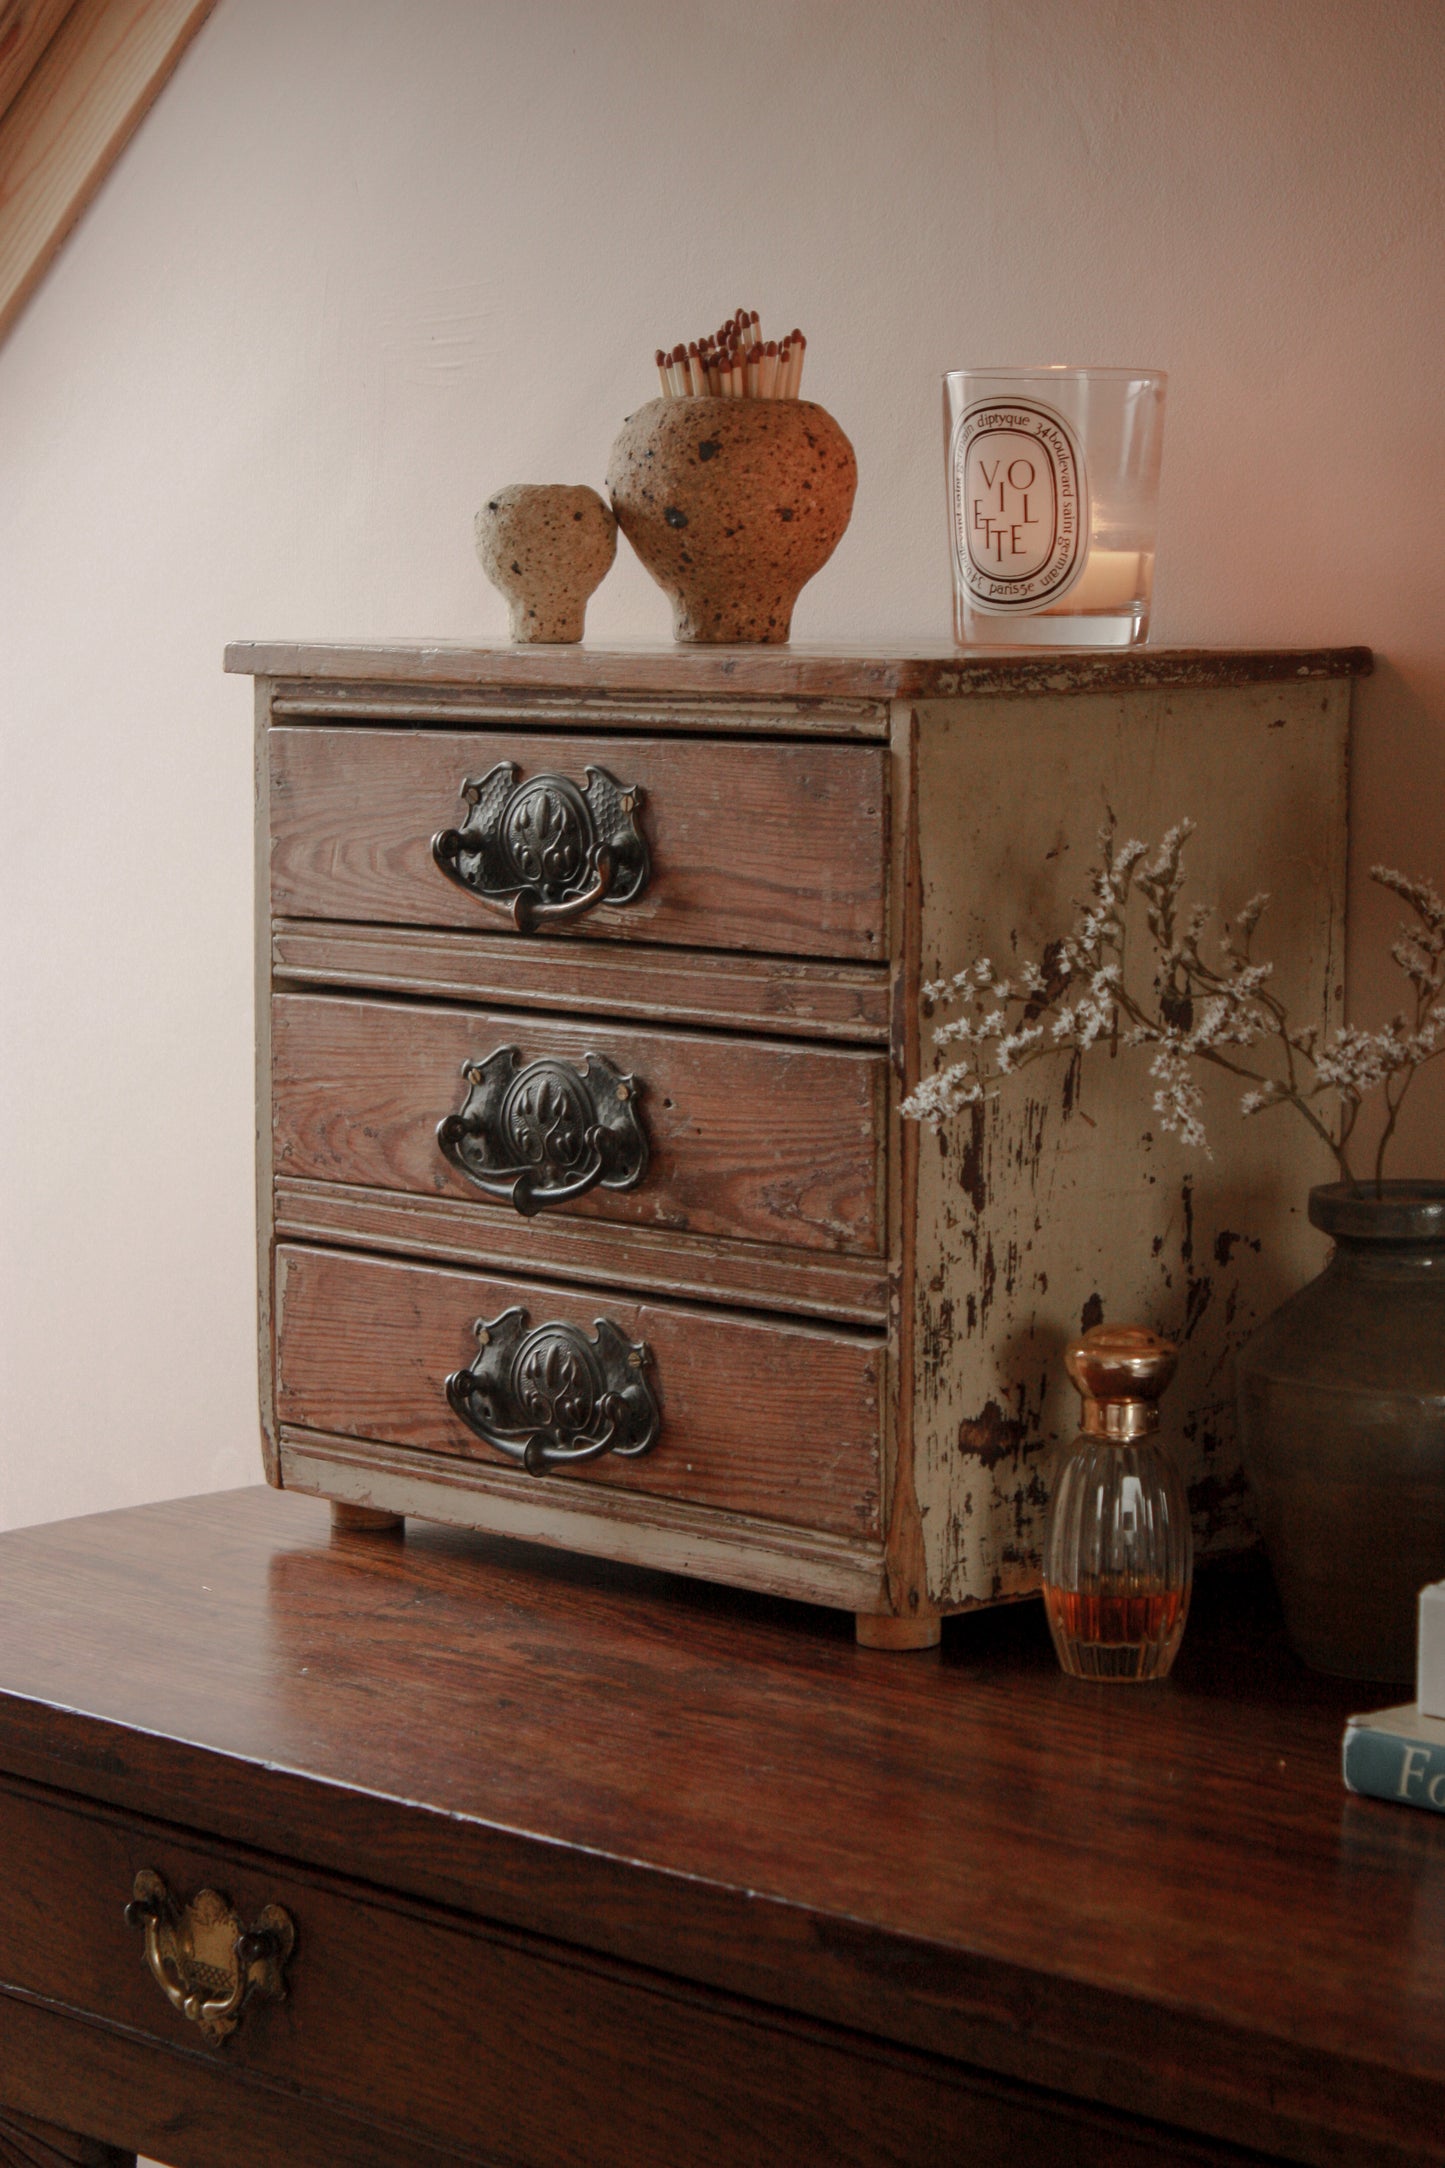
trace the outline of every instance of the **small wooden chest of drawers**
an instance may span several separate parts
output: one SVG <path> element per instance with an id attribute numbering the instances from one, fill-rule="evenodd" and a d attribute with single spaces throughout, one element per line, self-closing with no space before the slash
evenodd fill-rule
<path id="1" fill-rule="evenodd" d="M 1339 999 L 1348 680 L 1369 665 L 1364 652 L 1008 657 L 238 646 L 227 663 L 258 678 L 259 1143 L 263 1425 L 269 1479 L 373 1512 L 449 1520 L 846 1607 L 875 1644 L 927 1645 L 943 1613 L 1034 1587 L 1047 1453 L 1072 1416 L 1059 1355 L 1081 1318 L 1142 1312 L 1187 1342 L 1175 1403 L 1205 1545 L 1246 1541 L 1248 1513 L 1232 1442 L 1228 1356 L 1311 1260 L 1303 1197 L 1320 1170 L 1307 1141 L 1214 1111 L 1212 1160 L 1194 1166 L 1151 1129 L 1148 1079 L 1128 1056 L 996 1101 L 955 1137 L 920 1137 L 896 1109 L 930 1053 L 919 988 L 974 954 L 1040 949 L 1065 920 L 1105 809 L 1146 838 L 1189 815 L 1200 888 L 1229 908 L 1274 887 L 1267 946 L 1292 1007 L 1325 1021 Z"/>

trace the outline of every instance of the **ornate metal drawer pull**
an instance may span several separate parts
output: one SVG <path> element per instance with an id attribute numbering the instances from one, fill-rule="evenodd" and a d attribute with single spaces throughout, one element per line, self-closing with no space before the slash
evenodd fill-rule
<path id="1" fill-rule="evenodd" d="M 502 762 L 482 778 L 464 782 L 461 793 L 469 809 L 461 829 L 448 829 L 433 837 L 432 854 L 443 874 L 485 902 L 509 913 L 521 932 L 568 923 L 600 904 L 623 905 L 633 902 L 645 889 L 651 871 L 648 849 L 635 817 L 643 795 L 638 786 L 624 786 L 605 769 L 588 766 L 583 789 L 564 776 L 543 772 L 519 784 L 516 764 Z"/>
<path id="2" fill-rule="evenodd" d="M 285 1999 L 284 1968 L 292 1952 L 296 1935 L 290 1916 L 278 1905 L 265 1905 L 252 1928 L 246 1931 L 228 1899 L 207 1888 L 182 1908 L 172 1896 L 162 1876 L 143 1868 L 135 1878 L 132 1901 L 124 1908 L 127 1925 L 144 1930 L 146 1964 L 170 2003 L 213 2044 L 222 2043 L 237 2026 L 251 1996 Z"/>
<path id="3" fill-rule="evenodd" d="M 462 1068 L 470 1090 L 461 1108 L 443 1119 L 435 1133 L 442 1155 L 486 1195 L 512 1204 L 523 1216 L 576 1199 L 597 1185 L 620 1190 L 636 1187 L 648 1165 L 648 1144 L 635 1107 L 639 1084 L 596 1053 L 586 1053 L 580 1066 L 543 1058 L 521 1067 L 520 1049 L 510 1045 Z"/>
<path id="4" fill-rule="evenodd" d="M 474 1327 L 480 1350 L 468 1368 L 449 1375 L 444 1388 L 453 1411 L 481 1439 L 534 1474 L 591 1460 L 607 1452 L 630 1458 L 649 1450 L 658 1435 L 661 1414 L 644 1372 L 651 1359 L 646 1344 L 630 1342 L 615 1324 L 604 1318 L 595 1321 L 595 1338 L 568 1322 L 550 1322 L 528 1331 L 529 1312 L 516 1306 Z"/>

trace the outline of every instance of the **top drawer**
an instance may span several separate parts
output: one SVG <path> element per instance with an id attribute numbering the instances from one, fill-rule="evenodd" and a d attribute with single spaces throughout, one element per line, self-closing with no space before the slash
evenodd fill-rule
<path id="1" fill-rule="evenodd" d="M 585 937 L 862 960 L 885 958 L 886 768 L 883 747 L 727 740 L 563 736 L 552 732 L 400 730 L 277 725 L 268 732 L 271 790 L 271 906 L 274 916 L 497 931 L 511 923 L 510 910 L 456 884 L 434 862 L 432 838 L 468 822 L 464 787 L 511 763 L 521 784 L 550 775 L 583 791 L 589 768 L 602 769 L 640 797 L 637 813 L 651 864 L 646 886 L 625 906 L 601 902 L 555 930 Z M 541 819 L 565 829 L 574 800 L 563 790 L 551 793 Z M 531 836 L 538 834 L 534 792 Z"/>

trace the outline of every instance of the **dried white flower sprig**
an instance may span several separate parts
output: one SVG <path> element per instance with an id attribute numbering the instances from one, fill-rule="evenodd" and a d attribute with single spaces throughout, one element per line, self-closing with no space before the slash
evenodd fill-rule
<path id="1" fill-rule="evenodd" d="M 1155 851 L 1139 840 L 1118 841 L 1112 814 L 1100 834 L 1100 862 L 1089 870 L 1090 893 L 1065 936 L 1005 974 L 985 958 L 923 989 L 929 1003 L 961 1011 L 934 1031 L 937 1046 L 957 1052 L 904 1101 L 903 1113 L 936 1129 L 962 1110 L 997 1094 L 999 1079 L 1051 1055 L 1080 1056 L 1099 1043 L 1152 1048 L 1153 1104 L 1162 1128 L 1190 1146 L 1208 1148 L 1195 1064 L 1208 1063 L 1246 1082 L 1239 1111 L 1249 1117 L 1279 1106 L 1293 1106 L 1333 1151 L 1344 1179 L 1355 1184 L 1348 1148 L 1365 1094 L 1383 1088 L 1387 1112 L 1373 1166 L 1377 1185 L 1404 1098 L 1418 1069 L 1445 1052 L 1445 904 L 1431 885 L 1377 865 L 1370 877 L 1399 897 L 1412 911 L 1390 953 L 1410 983 L 1412 1002 L 1379 1032 L 1342 1027 L 1329 1034 L 1294 1026 L 1269 986 L 1273 965 L 1252 958 L 1253 938 L 1268 899 L 1258 894 L 1218 929 L 1216 961 L 1207 960 L 1200 946 L 1216 913 L 1210 905 L 1183 906 L 1185 846 L 1195 824 L 1185 819 L 1169 830 Z M 1136 966 L 1130 930 L 1142 910 L 1151 948 Z"/>

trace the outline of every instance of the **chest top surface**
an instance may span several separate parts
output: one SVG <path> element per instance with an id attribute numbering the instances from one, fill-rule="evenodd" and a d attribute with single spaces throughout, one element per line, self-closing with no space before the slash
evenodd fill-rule
<path id="1" fill-rule="evenodd" d="M 644 643 L 617 646 L 513 645 L 490 647 L 451 642 L 246 642 L 227 647 L 224 666 L 231 672 L 319 687 L 329 682 L 396 687 L 400 685 L 603 694 L 878 700 L 1214 687 L 1303 679 L 1337 679 L 1369 674 L 1373 660 L 1368 648 L 1145 648 L 1120 652 L 1051 649 L 964 651 L 951 644 L 753 647 L 693 647 Z"/>

